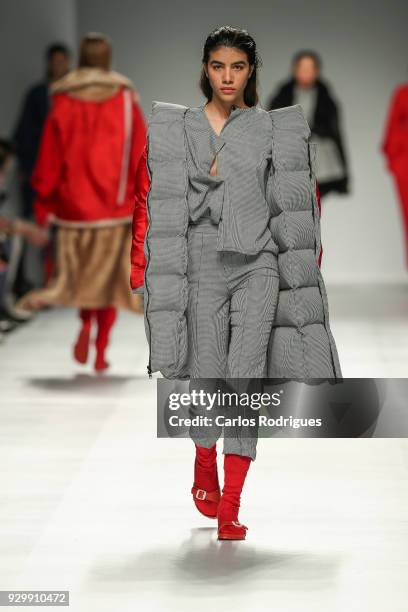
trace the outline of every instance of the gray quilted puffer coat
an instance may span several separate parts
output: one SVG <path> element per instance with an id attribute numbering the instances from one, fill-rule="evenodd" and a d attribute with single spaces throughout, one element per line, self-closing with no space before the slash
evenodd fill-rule
<path id="1" fill-rule="evenodd" d="M 280 283 L 279 299 L 267 353 L 267 376 L 271 378 L 303 379 L 308 378 L 342 378 L 335 342 L 330 329 L 327 296 L 318 261 L 320 250 L 320 219 L 316 195 L 315 163 L 316 147 L 310 140 L 311 131 L 299 104 L 266 112 L 272 124 L 272 159 L 266 185 L 266 197 L 271 213 L 269 227 L 273 239 L 279 249 L 278 256 Z M 148 123 L 147 146 L 147 166 L 150 179 L 150 187 L 146 201 L 148 225 L 144 246 L 146 265 L 144 276 L 145 329 L 150 351 L 148 373 L 159 371 L 168 379 L 189 379 L 186 308 L 188 300 L 187 256 L 187 232 L 189 221 L 185 118 L 186 106 L 154 101 Z"/>

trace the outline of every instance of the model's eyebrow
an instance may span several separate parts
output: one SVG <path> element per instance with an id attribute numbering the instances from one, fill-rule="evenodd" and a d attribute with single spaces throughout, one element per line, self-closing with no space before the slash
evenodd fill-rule
<path id="1" fill-rule="evenodd" d="M 243 60 L 239 60 L 239 61 L 234 62 L 230 65 L 245 65 L 246 62 Z M 211 60 L 210 64 L 218 64 L 223 66 L 226 65 L 222 62 L 217 60 Z"/>

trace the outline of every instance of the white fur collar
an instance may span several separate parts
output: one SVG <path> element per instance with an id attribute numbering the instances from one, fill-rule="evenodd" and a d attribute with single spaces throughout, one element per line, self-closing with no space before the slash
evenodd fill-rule
<path id="1" fill-rule="evenodd" d="M 80 68 L 70 72 L 60 79 L 50 85 L 51 94 L 67 92 L 87 86 L 93 85 L 120 86 L 135 90 L 132 81 L 120 73 L 113 71 L 107 71 L 97 68 Z"/>

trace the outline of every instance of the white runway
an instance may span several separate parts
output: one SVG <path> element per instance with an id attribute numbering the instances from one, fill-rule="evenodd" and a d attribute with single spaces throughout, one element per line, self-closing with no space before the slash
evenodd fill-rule
<path id="1" fill-rule="evenodd" d="M 215 523 L 196 513 L 190 494 L 193 471 L 193 446 L 190 440 L 156 440 L 155 402 L 156 382 L 145 373 L 148 354 L 142 318 L 122 312 L 107 356 L 113 365 L 109 374 L 94 376 L 91 364 L 82 368 L 71 360 L 71 345 L 79 324 L 74 311 L 61 309 L 43 312 L 12 334 L 0 348 L 1 395 L 0 452 L 0 589 L 70 590 L 70 610 L 81 612 L 189 611 L 364 612 L 407 612 L 408 592 L 408 443 L 402 439 L 260 439 L 257 460 L 251 467 L 244 490 L 240 520 L 250 528 L 245 542 L 221 543 L 216 540 Z M 408 377 L 408 287 L 328 288 L 332 330 L 337 343 L 344 377 Z M 222 474 L 222 457 L 219 449 L 219 467 Z"/>

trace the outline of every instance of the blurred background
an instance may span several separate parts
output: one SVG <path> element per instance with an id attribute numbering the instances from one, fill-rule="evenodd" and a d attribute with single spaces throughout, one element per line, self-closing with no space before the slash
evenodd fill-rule
<path id="1" fill-rule="evenodd" d="M 114 68 L 130 77 L 141 95 L 141 103 L 147 117 L 153 99 L 192 105 L 199 103 L 202 97 L 197 86 L 202 47 L 207 33 L 217 25 L 226 24 L 244 27 L 254 36 L 264 63 L 260 71 L 261 102 L 265 105 L 276 87 L 289 73 L 292 55 L 299 49 L 313 48 L 323 59 L 324 75 L 339 100 L 352 177 L 352 191 L 347 198 L 331 197 L 324 209 L 322 233 L 325 250 L 323 271 L 329 283 L 385 283 L 406 282 L 402 226 L 392 180 L 386 171 L 380 149 L 386 115 L 393 89 L 408 78 L 406 23 L 408 8 L 399 0 L 326 3 L 319 1 L 236 2 L 224 5 L 210 0 L 206 3 L 168 2 L 160 0 L 142 5 L 131 0 L 121 0 L 120 4 L 91 0 L 76 3 L 72 0 L 41 0 L 35 3 L 1 0 L 1 75 L 2 89 L 0 132 L 3 136 L 9 134 L 28 84 L 42 77 L 44 66 L 43 57 L 45 46 L 57 39 L 65 42 L 72 50 L 74 64 L 80 38 L 89 31 L 102 31 L 111 37 L 114 49 L 113 60 Z"/>

